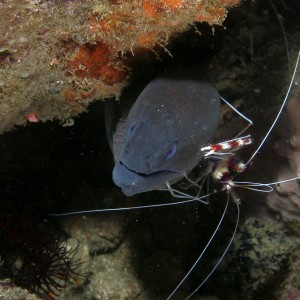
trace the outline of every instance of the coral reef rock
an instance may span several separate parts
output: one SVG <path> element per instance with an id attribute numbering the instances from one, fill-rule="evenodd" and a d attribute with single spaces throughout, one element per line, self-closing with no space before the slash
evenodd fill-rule
<path id="1" fill-rule="evenodd" d="M 0 280 L 0 299 L 11 300 L 21 299 L 30 300 L 39 300 L 40 298 L 33 294 L 32 294 L 26 290 L 16 286 L 8 279 Z"/>
<path id="2" fill-rule="evenodd" d="M 201 0 L 169 0 L 107 1 L 91 0 L 85 1 L 5 0 L 0 3 L 1 18 L 0 25 L 0 132 L 6 131 L 17 125 L 46 120 L 57 119 L 66 124 L 72 124 L 72 117 L 85 110 L 91 101 L 112 96 L 118 97 L 123 87 L 129 82 L 130 72 L 130 60 L 143 56 L 148 52 L 157 53 L 161 50 L 168 51 L 166 47 L 172 34 L 183 32 L 195 21 L 221 25 L 227 13 L 227 8 L 238 4 L 239 0 L 216 0 L 212 2 Z"/>
<path id="3" fill-rule="evenodd" d="M 299 238 L 287 234 L 281 225 L 274 223 L 264 224 L 253 218 L 249 218 L 245 223 L 242 230 L 237 236 L 235 240 L 235 248 L 237 249 L 234 256 L 232 256 L 229 264 L 234 267 L 237 263 L 235 274 L 231 274 L 231 280 L 239 286 L 239 292 L 242 299 L 255 299 L 254 295 L 259 294 L 259 290 L 263 289 L 265 295 L 274 293 L 274 287 L 280 293 L 280 288 L 278 284 L 285 272 L 294 266 L 293 259 L 294 252 L 299 246 Z"/>

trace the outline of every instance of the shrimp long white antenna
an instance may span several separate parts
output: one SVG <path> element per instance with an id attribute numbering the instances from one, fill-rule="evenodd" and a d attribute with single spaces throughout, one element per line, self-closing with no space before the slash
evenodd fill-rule
<path id="1" fill-rule="evenodd" d="M 234 203 L 236 203 L 237 211 L 237 216 L 234 230 L 230 240 L 226 248 L 216 264 L 211 271 L 201 283 L 186 299 L 187 300 L 191 298 L 207 281 L 217 268 L 222 261 L 224 257 L 227 253 L 233 241 L 236 234 L 239 223 L 240 213 L 239 204 L 236 202 L 234 200 Z M 227 199 L 227 205 L 229 200 L 230 199 Z"/>
<path id="2" fill-rule="evenodd" d="M 223 213 L 214 231 L 206 245 L 190 269 L 184 277 L 177 286 L 168 297 L 167 300 L 171 299 L 191 273 L 197 265 L 202 258 L 208 248 L 212 242 L 224 219 L 225 215 L 226 214 L 229 202 L 229 198 L 228 196 L 227 200 Z M 238 210 L 236 223 L 234 231 L 232 236 L 226 248 L 221 257 L 213 269 L 206 277 L 193 293 L 189 295 L 187 299 L 189 299 L 193 294 L 197 292 L 199 288 L 203 286 L 205 282 L 206 282 L 216 269 L 226 254 L 232 242 L 238 227 L 239 219 L 239 206 L 237 203 L 237 206 Z"/>
<path id="3" fill-rule="evenodd" d="M 231 103 L 224 98 L 221 96 L 220 95 L 220 99 L 224 102 L 233 110 L 244 119 L 250 124 L 246 127 L 252 126 L 250 125 L 253 125 L 253 122 L 243 114 L 236 109 Z"/>
<path id="4" fill-rule="evenodd" d="M 233 105 L 224 98 L 221 96 L 220 95 L 220 99 L 224 102 L 233 110 L 245 120 L 249 123 L 248 124 L 236 137 L 238 137 L 249 128 L 249 127 L 253 125 L 253 122 L 243 114 L 236 109 Z"/>
<path id="5" fill-rule="evenodd" d="M 52 213 L 47 215 L 51 217 L 70 216 L 70 215 L 87 214 L 95 213 L 112 212 L 125 211 L 141 209 L 153 208 L 158 207 L 173 206 L 177 205 L 190 203 L 195 202 L 199 202 L 203 204 L 207 204 L 209 203 L 204 201 L 200 199 L 208 198 L 211 194 L 215 194 L 216 192 L 215 193 L 207 194 L 203 196 L 195 198 L 191 198 L 186 200 L 175 202 L 162 203 L 158 204 L 145 205 L 129 207 L 110 208 L 104 209 L 86 210 L 63 213 Z"/>
<path id="6" fill-rule="evenodd" d="M 289 87 L 286 94 L 279 111 L 272 124 L 267 133 L 258 147 L 250 158 L 245 165 L 247 166 L 253 159 L 256 156 L 260 149 L 262 147 L 266 140 L 269 136 L 281 114 L 284 107 L 288 99 L 292 86 L 293 85 L 299 63 L 300 51 L 299 49 L 297 59 L 293 73 L 290 83 Z"/>
<path id="7" fill-rule="evenodd" d="M 296 176 L 298 177 L 291 178 L 284 180 L 268 183 L 260 183 L 252 182 L 244 181 L 246 182 L 238 181 L 232 181 L 231 186 L 236 187 L 243 188 L 260 192 L 266 192 L 266 193 L 274 191 L 272 186 L 279 184 L 288 182 L 300 179 L 300 176 Z M 261 186 L 261 190 L 256 188 L 260 188 Z"/>

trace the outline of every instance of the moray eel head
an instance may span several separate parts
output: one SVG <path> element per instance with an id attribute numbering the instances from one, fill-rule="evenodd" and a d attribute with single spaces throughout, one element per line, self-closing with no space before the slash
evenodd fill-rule
<path id="1" fill-rule="evenodd" d="M 220 105 L 219 95 L 215 88 L 207 81 L 203 80 L 199 72 L 189 69 L 178 69 L 166 73 L 149 83 L 139 96 L 128 114 L 120 153 L 116 160 L 113 172 L 113 180 L 116 185 L 122 188 L 123 193 L 128 196 L 148 191 L 158 190 L 165 186 L 165 182 L 175 183 L 183 177 L 183 173 L 191 170 L 198 165 L 203 156 L 200 148 L 208 144 L 212 139 L 218 125 Z"/>

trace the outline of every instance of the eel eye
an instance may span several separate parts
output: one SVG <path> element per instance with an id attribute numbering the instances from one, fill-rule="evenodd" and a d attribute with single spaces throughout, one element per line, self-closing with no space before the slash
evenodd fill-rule
<path id="1" fill-rule="evenodd" d="M 164 155 L 163 159 L 166 160 L 171 159 L 169 158 L 173 157 L 176 152 L 177 146 L 177 142 L 173 142 L 175 143 L 170 144 L 166 149 L 164 153 Z"/>
<path id="2" fill-rule="evenodd" d="M 132 133 L 135 129 L 137 124 L 138 124 L 138 121 L 137 121 L 133 123 L 128 127 L 128 133 L 127 131 L 128 134 Z"/>

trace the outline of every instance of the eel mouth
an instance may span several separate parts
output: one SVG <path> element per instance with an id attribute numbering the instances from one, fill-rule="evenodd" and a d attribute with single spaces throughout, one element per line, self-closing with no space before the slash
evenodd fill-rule
<path id="1" fill-rule="evenodd" d="M 148 173 L 144 173 L 138 172 L 132 169 L 131 169 L 125 164 L 121 161 L 119 161 L 120 164 L 130 172 L 131 172 L 139 176 L 147 178 L 148 177 L 150 177 L 165 174 L 175 174 L 178 173 L 173 171 L 167 170 L 159 170 L 154 172 Z"/>
<path id="2" fill-rule="evenodd" d="M 115 165 L 113 172 L 113 181 L 117 186 L 121 188 L 123 193 L 128 197 L 133 195 L 142 193 L 161 189 L 164 184 L 168 181 L 172 181 L 180 177 L 180 175 L 178 172 L 174 172 L 167 170 L 161 170 L 147 174 L 147 173 L 136 172 L 136 171 L 129 168 L 123 163 L 119 160 Z"/>

